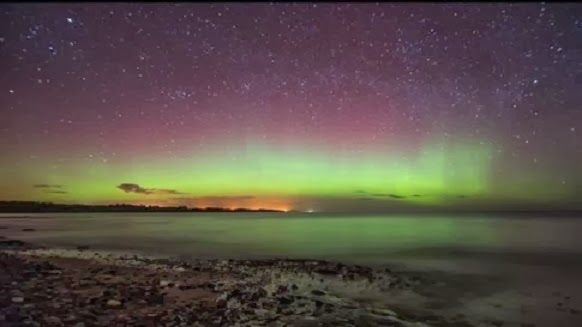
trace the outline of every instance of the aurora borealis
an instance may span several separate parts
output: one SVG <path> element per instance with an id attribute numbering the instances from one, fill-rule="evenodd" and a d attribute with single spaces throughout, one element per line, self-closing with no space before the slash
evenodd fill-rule
<path id="1" fill-rule="evenodd" d="M 116 203 L 263 208 L 328 211 L 384 211 L 415 208 L 455 208 L 582 209 L 582 146 L 578 140 L 582 127 L 581 6 L 573 3 L 381 4 L 234 3 L 230 4 L 111 4 L 0 4 L 0 200 L 38 200 L 65 203 Z"/>

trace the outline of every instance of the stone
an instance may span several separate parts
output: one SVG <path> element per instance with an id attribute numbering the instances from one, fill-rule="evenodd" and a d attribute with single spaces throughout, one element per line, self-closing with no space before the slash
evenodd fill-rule
<path id="1" fill-rule="evenodd" d="M 292 297 L 287 297 L 283 296 L 285 297 L 280 297 L 278 298 L 280 303 L 286 305 L 293 303 L 294 301 Z"/>
<path id="2" fill-rule="evenodd" d="M 26 245 L 26 243 L 22 241 L 16 240 L 2 240 L 4 241 L 0 241 L 0 247 L 7 247 L 11 248 L 16 247 L 22 247 Z"/>
<path id="3" fill-rule="evenodd" d="M 109 299 L 106 303 L 107 306 L 111 308 L 120 308 L 124 305 L 121 304 L 123 303 L 119 301 L 114 299 Z"/>
<path id="4" fill-rule="evenodd" d="M 44 319 L 45 323 L 47 323 L 49 325 L 61 325 L 62 323 L 61 319 L 57 317 L 53 316 L 49 316 Z"/>
<path id="5" fill-rule="evenodd" d="M 11 299 L 13 303 L 22 303 L 24 302 L 24 298 L 22 297 L 14 297 Z"/>
<path id="6" fill-rule="evenodd" d="M 77 316 L 76 316 L 73 314 L 68 314 L 64 319 L 63 321 L 68 323 L 75 322 L 77 320 Z"/>
<path id="7" fill-rule="evenodd" d="M 243 294 L 242 293 L 239 289 L 233 289 L 235 290 L 231 291 L 228 297 L 231 298 L 236 297 L 234 298 L 239 297 Z"/>
<path id="8" fill-rule="evenodd" d="M 283 285 L 280 285 L 277 290 L 278 295 L 279 294 L 286 293 L 288 290 L 287 286 Z"/>
<path id="9" fill-rule="evenodd" d="M 251 299 L 251 300 L 255 300 L 255 301 L 266 296 L 267 296 L 267 291 L 265 289 L 261 288 L 260 287 L 257 291 L 252 294 Z"/>
<path id="10" fill-rule="evenodd" d="M 162 295 L 152 295 L 148 298 L 148 302 L 151 304 L 155 304 L 160 305 L 164 304 L 164 296 Z"/>
<path id="11" fill-rule="evenodd" d="M 370 311 L 373 313 L 377 315 L 386 316 L 397 316 L 397 314 L 393 311 L 388 309 L 380 308 L 374 308 Z"/>
<path id="12" fill-rule="evenodd" d="M 312 290 L 311 294 L 312 293 L 314 295 L 318 296 L 322 296 L 326 294 L 324 291 L 318 290 Z"/>

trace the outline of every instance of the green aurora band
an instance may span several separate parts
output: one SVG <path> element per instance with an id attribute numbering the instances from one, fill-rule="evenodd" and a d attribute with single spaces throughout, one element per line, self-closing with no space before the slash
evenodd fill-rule
<path id="1" fill-rule="evenodd" d="M 295 150 L 262 143 L 251 143 L 234 151 L 214 152 L 164 160 L 137 160 L 116 165 L 100 162 L 71 162 L 51 171 L 39 165 L 21 166 L 14 171 L 2 170 L 3 179 L 17 184 L 18 178 L 25 176 L 31 181 L 61 186 L 66 192 L 47 192 L 41 189 L 30 192 L 30 184 L 20 190 L 20 199 L 89 203 L 136 202 L 175 204 L 184 202 L 188 205 L 201 203 L 195 199 L 207 198 L 205 205 L 276 207 L 295 209 L 294 199 L 305 198 L 322 198 L 392 200 L 419 205 L 446 205 L 459 200 L 459 197 L 512 199 L 526 201 L 534 201 L 542 199 L 555 200 L 567 195 L 565 190 L 540 194 L 540 185 L 533 185 L 527 175 L 521 174 L 522 185 L 492 185 L 491 170 L 493 160 L 492 145 L 485 142 L 441 142 L 425 142 L 418 152 L 405 154 L 401 151 L 371 151 L 348 155 L 341 155 L 303 149 Z M 124 192 L 115 186 L 122 183 L 135 183 L 145 188 L 161 190 L 176 190 L 173 194 L 164 193 L 140 194 Z M 234 201 L 244 196 L 254 197 L 253 201 Z M 233 197 L 231 202 L 211 201 L 215 199 Z"/>

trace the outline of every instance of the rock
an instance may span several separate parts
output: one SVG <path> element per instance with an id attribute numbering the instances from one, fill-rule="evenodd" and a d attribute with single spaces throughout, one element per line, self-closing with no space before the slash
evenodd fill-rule
<path id="1" fill-rule="evenodd" d="M 572 308 L 569 310 L 570 314 L 579 314 L 580 312 L 581 311 Z"/>
<path id="2" fill-rule="evenodd" d="M 107 307 L 112 308 L 120 308 L 124 305 L 121 304 L 123 303 L 119 301 L 114 299 L 111 299 L 106 302 Z"/>
<path id="3" fill-rule="evenodd" d="M 322 296 L 326 294 L 324 291 L 318 290 L 312 290 L 311 294 L 312 293 L 314 295 L 318 296 Z"/>
<path id="4" fill-rule="evenodd" d="M 278 299 L 281 304 L 287 305 L 293 303 L 294 301 L 292 297 L 279 297 Z"/>
<path id="5" fill-rule="evenodd" d="M 14 297 L 11 299 L 13 303 L 22 303 L 24 302 L 24 298 L 22 297 Z"/>
<path id="6" fill-rule="evenodd" d="M 85 323 L 81 322 L 78 323 L 73 326 L 74 327 L 86 327 Z"/>
<path id="7" fill-rule="evenodd" d="M 151 304 L 161 305 L 164 304 L 164 296 L 160 294 L 154 294 L 156 295 L 152 295 L 148 298 L 148 302 Z"/>
<path id="8" fill-rule="evenodd" d="M 77 321 L 77 316 L 76 316 L 73 314 L 69 314 L 64 318 L 63 322 L 68 323 L 69 323 L 68 325 L 73 322 Z"/>
<path id="9" fill-rule="evenodd" d="M 28 232 L 35 231 L 35 229 L 33 228 L 25 228 L 21 230 L 24 232 Z"/>
<path id="10" fill-rule="evenodd" d="M 227 304 L 227 301 L 224 299 L 220 299 L 216 302 L 216 306 L 219 308 L 226 308 Z"/>
<path id="11" fill-rule="evenodd" d="M 160 286 L 164 287 L 168 286 L 171 282 L 167 280 L 161 280 L 159 283 Z"/>
<path id="12" fill-rule="evenodd" d="M 370 311 L 373 313 L 377 315 L 388 316 L 397 316 L 397 314 L 393 311 L 388 309 L 380 308 L 374 308 Z"/>
<path id="13" fill-rule="evenodd" d="M 81 246 L 77 246 L 77 250 L 82 251 L 89 250 L 90 247 L 87 245 L 79 245 Z"/>
<path id="14" fill-rule="evenodd" d="M 104 290 L 102 293 L 103 296 L 108 297 L 114 296 L 115 293 L 111 290 Z"/>
<path id="15" fill-rule="evenodd" d="M 242 292 L 238 289 L 233 289 L 235 290 L 231 291 L 228 297 L 229 299 L 232 298 L 237 298 L 241 296 L 242 294 Z"/>
<path id="16" fill-rule="evenodd" d="M 322 268 L 321 268 L 316 270 L 315 271 L 315 272 L 323 275 L 336 275 L 338 272 L 335 270 L 328 269 Z"/>
<path id="17" fill-rule="evenodd" d="M 267 292 L 265 289 L 261 288 L 260 287 L 257 291 L 252 294 L 251 299 L 252 301 L 256 301 L 266 296 L 267 296 Z"/>
<path id="18" fill-rule="evenodd" d="M 57 317 L 53 316 L 49 316 L 51 317 L 47 317 L 43 320 L 49 325 L 61 325 L 62 323 L 61 319 Z"/>
<path id="19" fill-rule="evenodd" d="M 9 248 L 16 248 L 25 246 L 26 244 L 25 242 L 18 240 L 2 240 L 4 241 L 0 241 L 0 247 L 4 248 L 8 247 Z"/>
<path id="20" fill-rule="evenodd" d="M 287 286 L 283 285 L 280 285 L 277 290 L 277 294 L 282 294 L 287 292 L 288 290 Z"/>

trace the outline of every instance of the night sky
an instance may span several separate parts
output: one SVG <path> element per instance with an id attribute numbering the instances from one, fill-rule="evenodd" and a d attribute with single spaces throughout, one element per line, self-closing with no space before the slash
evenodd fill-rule
<path id="1" fill-rule="evenodd" d="M 474 209 L 511 208 L 582 208 L 582 6 L 574 4 L 499 3 L 495 4 L 194 4 L 84 4 L 0 4 L 0 200 L 39 200 L 63 203 L 116 203 L 292 209 L 326 211 L 366 211 L 414 208 Z"/>

